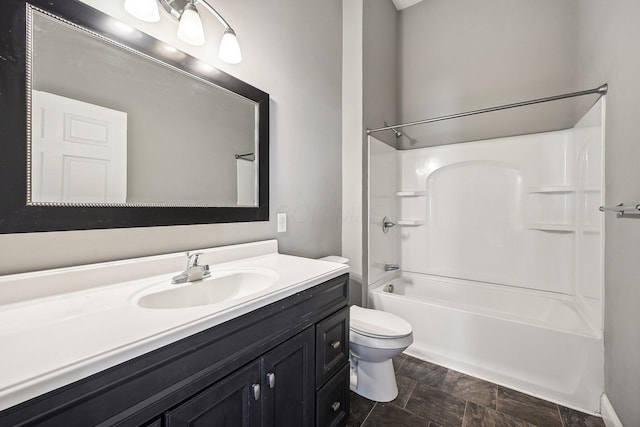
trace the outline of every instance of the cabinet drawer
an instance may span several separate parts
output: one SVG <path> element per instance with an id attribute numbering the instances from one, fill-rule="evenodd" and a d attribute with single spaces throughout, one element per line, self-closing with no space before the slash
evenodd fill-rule
<path id="1" fill-rule="evenodd" d="M 349 308 L 346 307 L 318 323 L 316 326 L 316 388 L 319 388 L 345 364 L 349 359 Z"/>
<path id="2" fill-rule="evenodd" d="M 342 367 L 335 376 L 328 381 L 317 393 L 316 404 L 316 425 L 323 427 L 345 426 L 346 420 L 349 413 L 349 364 Z"/>

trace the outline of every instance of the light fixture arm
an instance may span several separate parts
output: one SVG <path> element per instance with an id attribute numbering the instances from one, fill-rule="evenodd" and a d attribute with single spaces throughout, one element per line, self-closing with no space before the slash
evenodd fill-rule
<path id="1" fill-rule="evenodd" d="M 181 41 L 194 46 L 204 45 L 206 41 L 202 21 L 196 6 L 200 5 L 216 18 L 225 29 L 219 46 L 218 58 L 224 62 L 231 64 L 239 64 L 242 60 L 242 55 L 235 31 L 217 10 L 206 0 L 125 0 L 125 10 L 137 18 L 149 22 L 156 22 L 160 19 L 157 13 L 157 2 L 178 24 L 177 36 Z"/>
<path id="2" fill-rule="evenodd" d="M 179 20 L 184 9 L 189 0 L 158 0 L 163 9 L 175 20 Z M 232 28 L 222 15 L 215 10 L 206 0 L 192 0 L 194 5 L 201 5 L 210 13 L 217 18 L 218 21 L 224 26 L 225 30 L 230 30 L 235 33 Z"/>
<path id="3" fill-rule="evenodd" d="M 235 33 L 232 28 L 224 18 L 206 1 L 204 0 L 196 0 L 195 4 L 200 4 L 206 9 L 213 15 L 217 18 L 220 23 L 225 27 L 225 30 L 230 30 Z"/>

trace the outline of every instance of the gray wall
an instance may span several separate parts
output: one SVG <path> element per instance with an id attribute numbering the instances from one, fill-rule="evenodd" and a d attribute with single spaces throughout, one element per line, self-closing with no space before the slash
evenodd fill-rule
<path id="1" fill-rule="evenodd" d="M 368 139 L 365 130 L 384 126 L 385 121 L 391 124 L 397 123 L 397 96 L 398 69 L 397 62 L 398 30 L 398 13 L 392 2 L 388 0 L 363 0 L 363 45 L 362 49 L 363 63 L 363 102 L 362 161 L 363 169 L 362 182 L 367 182 L 368 166 Z M 368 264 L 369 252 L 369 210 L 363 210 L 362 226 L 362 252 L 363 260 L 362 283 L 362 302 L 365 307 L 368 303 L 367 292 L 370 281 Z M 376 134 L 376 137 L 386 143 L 395 147 L 397 140 L 391 130 Z M 363 206 L 369 206 L 368 184 L 362 187 Z"/>
<path id="2" fill-rule="evenodd" d="M 499 0 L 425 0 L 400 12 L 399 41 L 399 115 L 402 123 L 569 92 L 573 91 L 576 47 L 576 0 L 549 0 L 527 1 Z M 519 133 L 516 128 L 504 130 L 503 135 L 495 135 L 495 127 L 513 122 L 520 128 L 539 122 L 558 121 L 555 129 L 571 127 L 573 115 L 570 109 L 565 108 L 548 115 L 537 116 L 537 111 L 528 111 L 525 118 L 504 118 L 499 115 L 491 114 L 469 121 L 444 122 L 440 124 L 407 128 L 403 130 L 408 137 L 401 140 L 401 148 L 412 148 L 482 138 L 484 129 L 494 133 L 493 137 Z M 446 138 L 455 135 L 456 141 L 437 139 Z M 525 133 L 532 131 L 525 127 Z"/>
<path id="3" fill-rule="evenodd" d="M 640 203 L 640 133 L 638 129 L 638 118 L 640 114 L 640 52 L 638 48 L 640 37 L 640 3 L 636 0 L 624 0 L 613 2 L 605 2 L 594 0 L 581 0 L 579 10 L 579 33 L 580 47 L 578 51 L 577 70 L 578 84 L 582 86 L 609 82 L 609 91 L 606 101 L 606 126 L 605 155 L 606 201 L 609 206 L 621 203 Z M 624 426 L 640 426 L 640 309 L 640 264 L 637 259 L 640 254 L 640 218 L 617 218 L 612 214 L 606 214 L 605 226 L 605 391 Z"/>
<path id="4" fill-rule="evenodd" d="M 344 11 L 343 106 L 343 161 L 342 165 L 343 183 L 342 254 L 351 260 L 350 304 L 366 305 L 366 292 L 367 274 L 366 261 L 368 241 L 367 218 L 368 213 L 363 208 L 367 203 L 366 175 L 367 171 L 367 143 L 366 128 L 381 127 L 385 120 L 393 124 L 397 119 L 396 111 L 397 87 L 397 11 L 390 0 L 349 0 L 343 2 Z M 389 131 L 385 136 L 388 143 L 395 144 L 395 139 Z"/>
<path id="5" fill-rule="evenodd" d="M 138 21 L 123 10 L 122 3 L 108 0 L 83 0 L 128 24 L 167 42 L 271 94 L 271 213 L 269 222 L 63 232 L 0 235 L 0 274 L 140 256 L 241 242 L 278 238 L 281 252 L 314 257 L 339 252 L 341 243 L 341 115 L 342 3 L 338 0 L 301 3 L 293 0 L 223 2 L 215 5 L 237 32 L 245 60 L 235 67 L 217 60 L 217 46 L 223 30 L 214 18 L 203 12 L 208 43 L 200 48 L 181 43 L 175 34 L 176 26 L 163 13 L 161 22 L 153 24 Z M 288 233 L 276 234 L 275 212 L 288 212 Z"/>
<path id="6" fill-rule="evenodd" d="M 362 305 L 363 241 L 362 219 L 363 209 L 363 133 L 363 14 L 364 0 L 343 0 L 343 49 L 342 134 L 342 249 L 342 255 L 350 260 L 350 280 L 349 303 Z"/>
<path id="7" fill-rule="evenodd" d="M 383 127 L 386 120 L 390 125 L 398 122 L 397 109 L 397 103 L 398 94 L 397 90 L 398 74 L 397 54 L 398 50 L 398 13 L 390 0 L 365 0 L 363 11 L 363 66 L 365 71 L 363 75 L 363 105 L 364 123 L 366 128 L 376 128 Z M 391 131 L 377 133 L 376 137 L 389 144 L 395 146 L 396 139 Z"/>

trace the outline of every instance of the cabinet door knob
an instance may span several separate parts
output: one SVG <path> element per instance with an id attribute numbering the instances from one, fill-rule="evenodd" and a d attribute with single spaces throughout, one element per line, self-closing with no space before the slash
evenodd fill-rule
<path id="1" fill-rule="evenodd" d="M 256 401 L 259 400 L 260 396 L 260 385 L 258 384 L 253 384 L 252 386 L 252 390 L 254 398 Z"/>
<path id="2" fill-rule="evenodd" d="M 267 378 L 268 384 L 271 389 L 273 389 L 275 385 L 275 374 L 271 372 L 269 373 L 267 373 Z"/>
<path id="3" fill-rule="evenodd" d="M 331 407 L 335 413 L 336 412 L 340 409 L 341 404 L 339 401 L 335 401 L 331 406 Z"/>
<path id="4" fill-rule="evenodd" d="M 329 345 L 334 349 L 336 349 L 340 347 L 341 343 L 339 340 L 334 340 L 336 341 L 332 341 Z"/>

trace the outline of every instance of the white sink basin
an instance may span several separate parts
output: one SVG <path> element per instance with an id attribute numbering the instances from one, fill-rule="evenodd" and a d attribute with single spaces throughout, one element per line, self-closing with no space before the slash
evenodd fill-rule
<path id="1" fill-rule="evenodd" d="M 203 280 L 177 285 L 171 285 L 173 288 L 160 291 L 143 296 L 137 301 L 137 305 L 143 308 L 158 309 L 169 309 L 193 307 L 207 305 L 227 303 L 257 294 L 268 289 L 278 280 L 278 274 L 269 270 L 255 270 L 224 270 L 212 271 L 212 276 Z"/>

